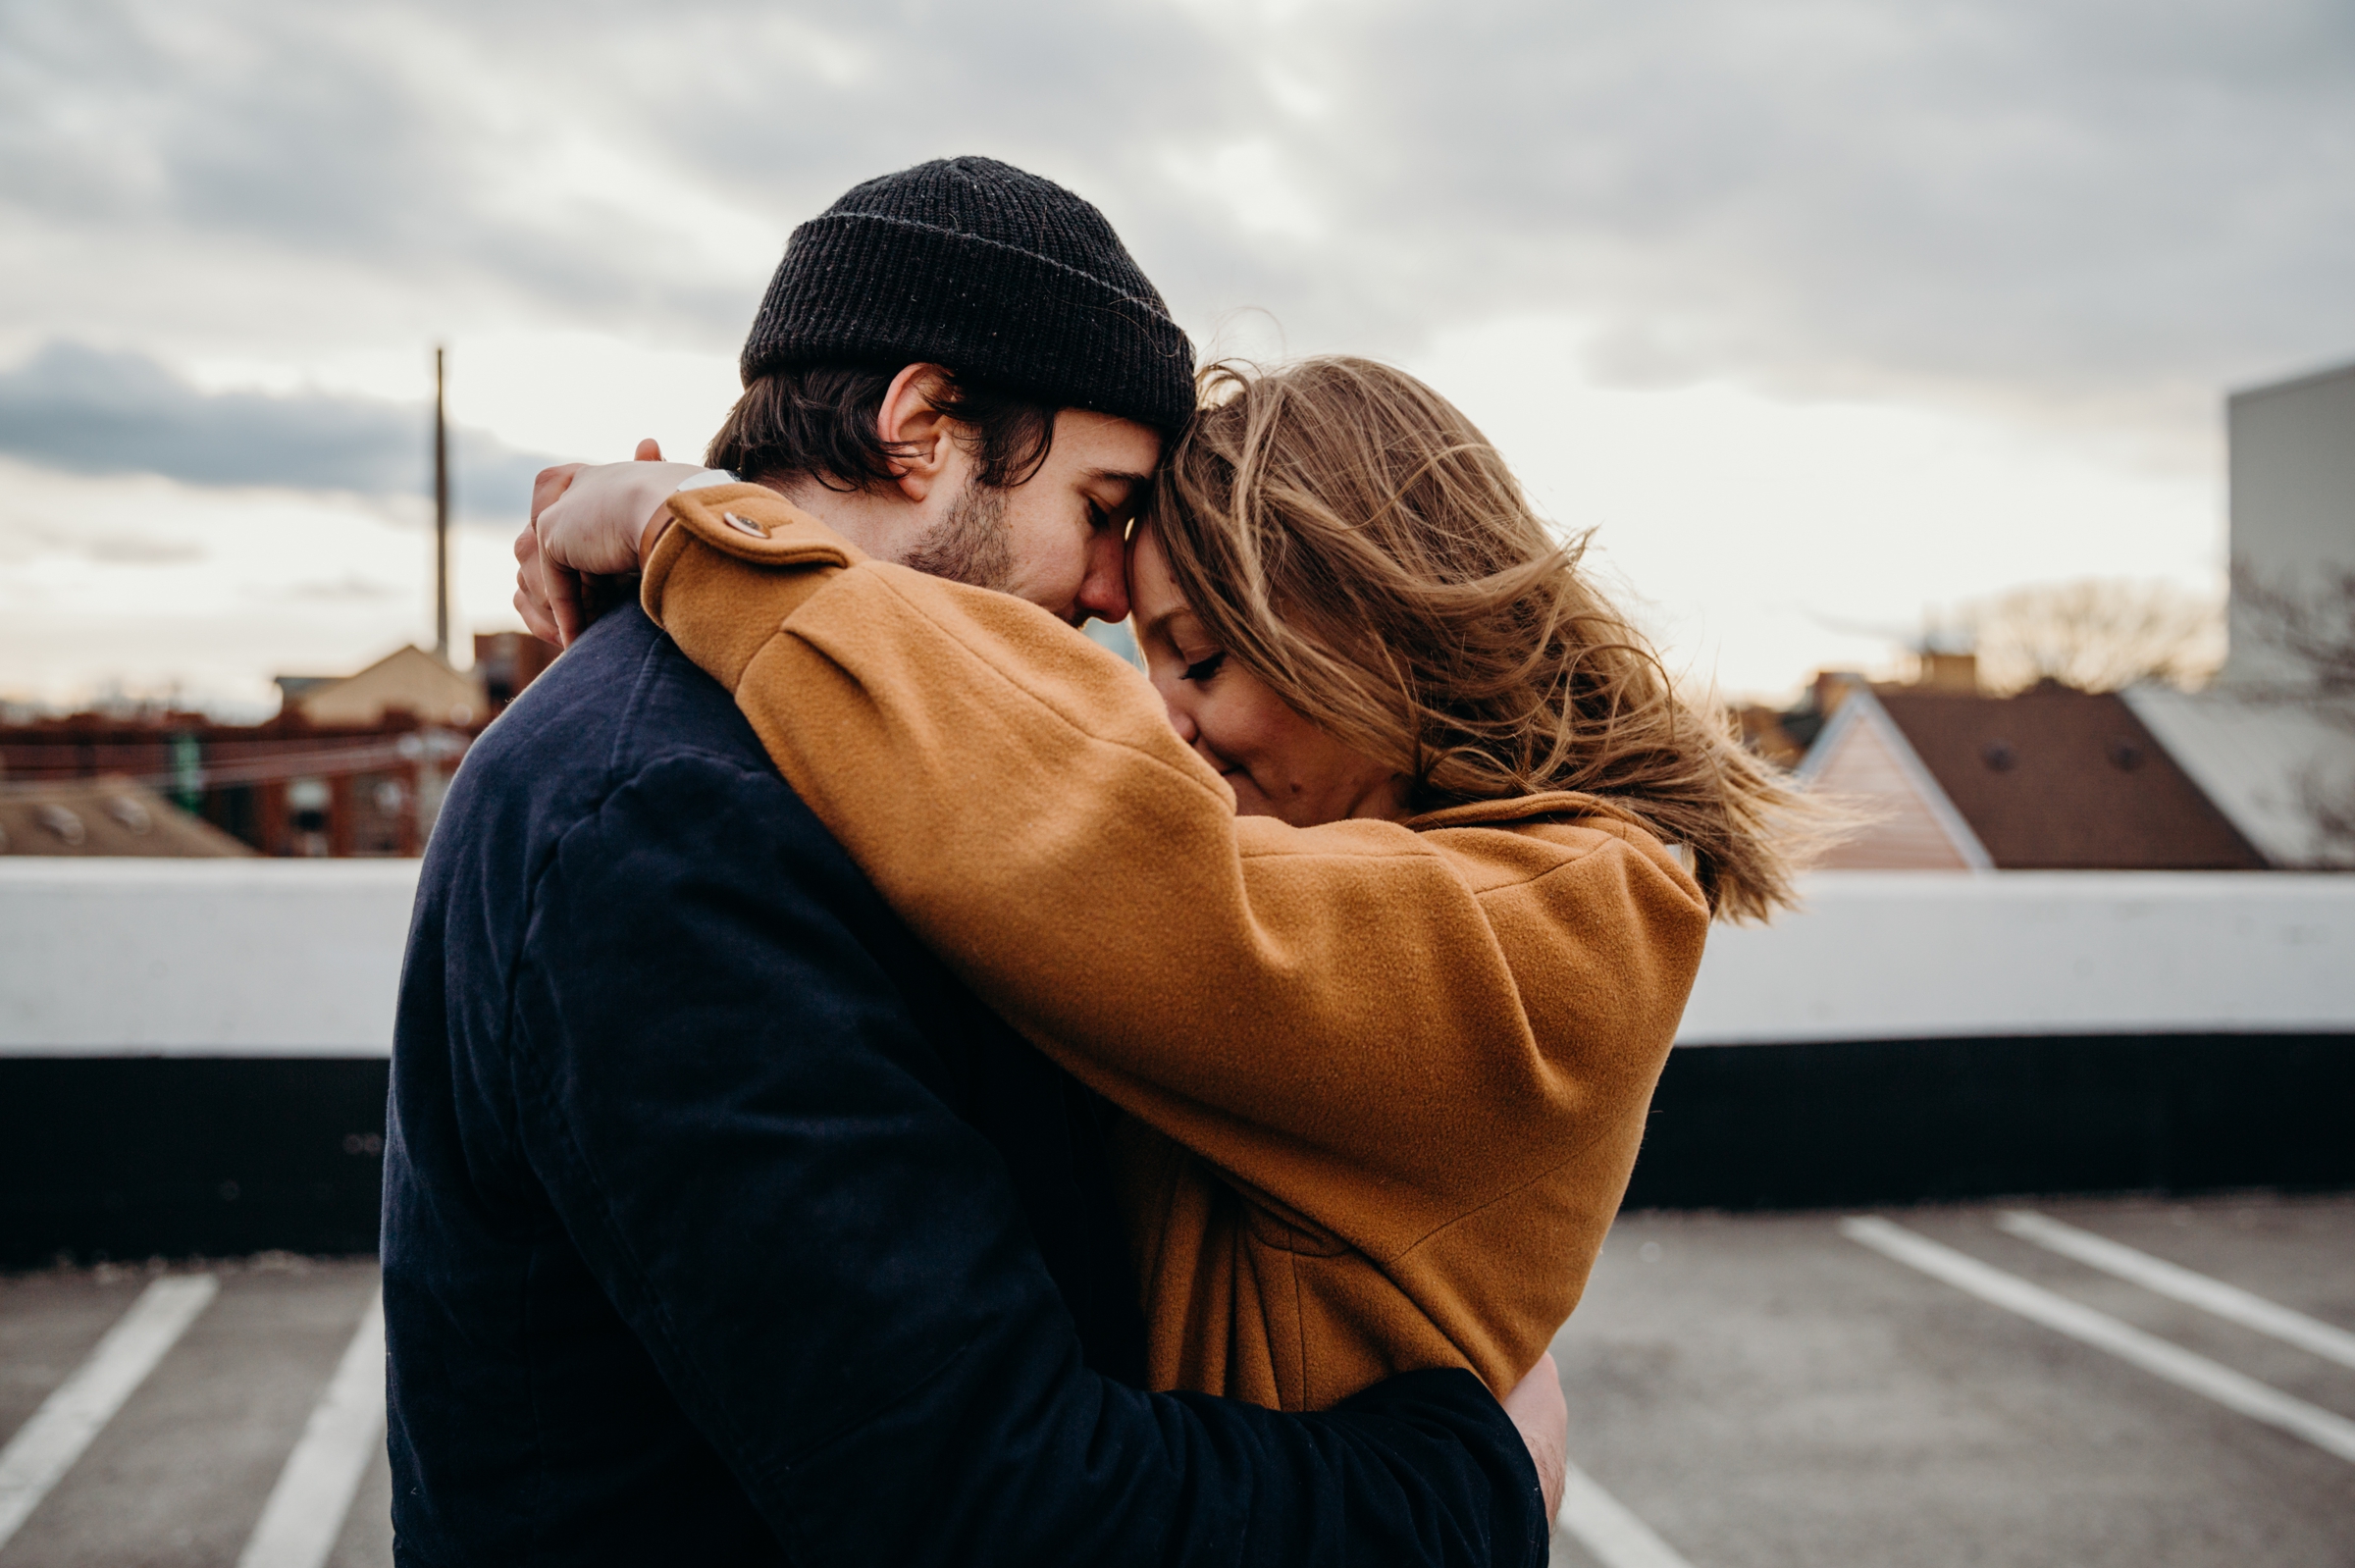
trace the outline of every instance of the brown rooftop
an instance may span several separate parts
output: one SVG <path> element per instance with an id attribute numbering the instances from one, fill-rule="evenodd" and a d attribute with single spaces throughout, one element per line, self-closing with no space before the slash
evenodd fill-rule
<path id="1" fill-rule="evenodd" d="M 0 784 L 0 856 L 219 858 L 252 856 L 253 849 L 204 820 L 177 808 L 156 792 L 118 778 Z"/>
<path id="2" fill-rule="evenodd" d="M 2001 869 L 2264 869 L 2267 862 L 2178 766 L 2120 697 L 2045 685 L 2007 699 L 1920 690 L 1875 689 L 1876 698 Z"/>

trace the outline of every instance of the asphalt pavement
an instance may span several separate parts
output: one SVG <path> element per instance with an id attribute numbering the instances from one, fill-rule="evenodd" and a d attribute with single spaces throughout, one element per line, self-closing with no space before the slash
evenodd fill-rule
<path id="1" fill-rule="evenodd" d="M 1583 1305 L 1555 1343 L 1572 1415 L 1573 1486 L 1555 1541 L 1555 1563 L 1620 1568 L 2076 1566 L 2355 1565 L 2355 1197 L 2244 1196 L 2192 1201 L 2050 1201 L 1840 1215 L 1628 1215 L 1612 1233 Z M 373 1264 L 271 1255 L 219 1263 L 56 1269 L 0 1280 L 0 1566 L 173 1564 L 355 1568 L 391 1562 Z"/>
<path id="2" fill-rule="evenodd" d="M 1571 1458 L 1604 1501 L 1582 1523 L 1575 1496 L 1556 1535 L 1555 1563 L 1627 1568 L 1782 1568 L 1790 1566 L 2135 1568 L 2355 1564 L 2355 1199 L 2247 1196 L 2183 1202 L 2066 1201 L 1884 1211 L 1880 1230 L 1844 1225 L 1844 1215 L 1626 1215 L 1612 1232 L 1584 1301 L 1554 1345 L 1572 1416 Z M 2297 1344 L 2061 1253 L 2005 1228 L 2005 1215 L 2023 1211 L 2063 1225 L 2067 1232 L 2013 1221 L 2056 1240 L 2086 1234 L 2252 1296 L 2325 1331 Z M 2218 1400 L 2238 1395 L 2274 1416 L 2321 1415 L 2304 1434 Z M 1886 1252 L 1890 1231 L 1930 1244 L 1910 1262 Z M 1924 1263 L 1949 1269 L 2008 1303 L 1924 1271 Z M 2287 1409 L 2248 1400 L 2248 1384 L 2289 1398 Z"/>

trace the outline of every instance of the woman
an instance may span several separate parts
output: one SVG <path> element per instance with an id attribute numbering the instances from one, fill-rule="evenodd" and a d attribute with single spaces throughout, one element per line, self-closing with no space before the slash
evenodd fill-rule
<path id="1" fill-rule="evenodd" d="M 1678 700 L 1657 661 L 1532 512 L 1498 454 L 1453 405 L 1400 371 L 1336 357 L 1260 375 L 1230 365 L 1205 374 L 1205 408 L 1174 447 L 1130 549 L 1131 597 L 1151 682 L 1020 601 L 870 561 L 766 490 L 727 485 L 679 494 L 645 564 L 643 602 L 695 660 L 729 687 L 782 771 L 909 923 L 1037 1045 L 1126 1112 L 1122 1181 L 1144 1292 L 1153 1385 L 1229 1394 L 1286 1409 L 1323 1408 L 1397 1370 L 1463 1365 L 1503 1393 L 1535 1366 L 1576 1301 L 1623 1192 L 1711 915 L 1757 916 L 1791 901 L 1788 836 L 1805 810 L 1776 776 Z M 558 560 L 612 548 L 544 540 Z"/>

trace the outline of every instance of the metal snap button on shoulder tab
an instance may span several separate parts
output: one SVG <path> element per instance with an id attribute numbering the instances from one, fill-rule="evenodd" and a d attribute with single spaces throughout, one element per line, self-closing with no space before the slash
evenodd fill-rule
<path id="1" fill-rule="evenodd" d="M 764 539 L 769 536 L 769 531 L 764 527 L 731 511 L 723 511 L 721 515 L 723 521 L 740 531 L 753 537 Z"/>

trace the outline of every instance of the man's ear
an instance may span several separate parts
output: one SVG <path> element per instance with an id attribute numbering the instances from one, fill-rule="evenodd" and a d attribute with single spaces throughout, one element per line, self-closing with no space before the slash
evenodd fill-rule
<path id="1" fill-rule="evenodd" d="M 895 484 L 910 501 L 920 504 L 943 480 L 955 456 L 955 434 L 950 420 L 938 410 L 949 378 L 946 371 L 934 364 L 913 364 L 901 369 L 887 388 L 878 410 L 878 436 L 894 452 L 891 463 Z"/>

